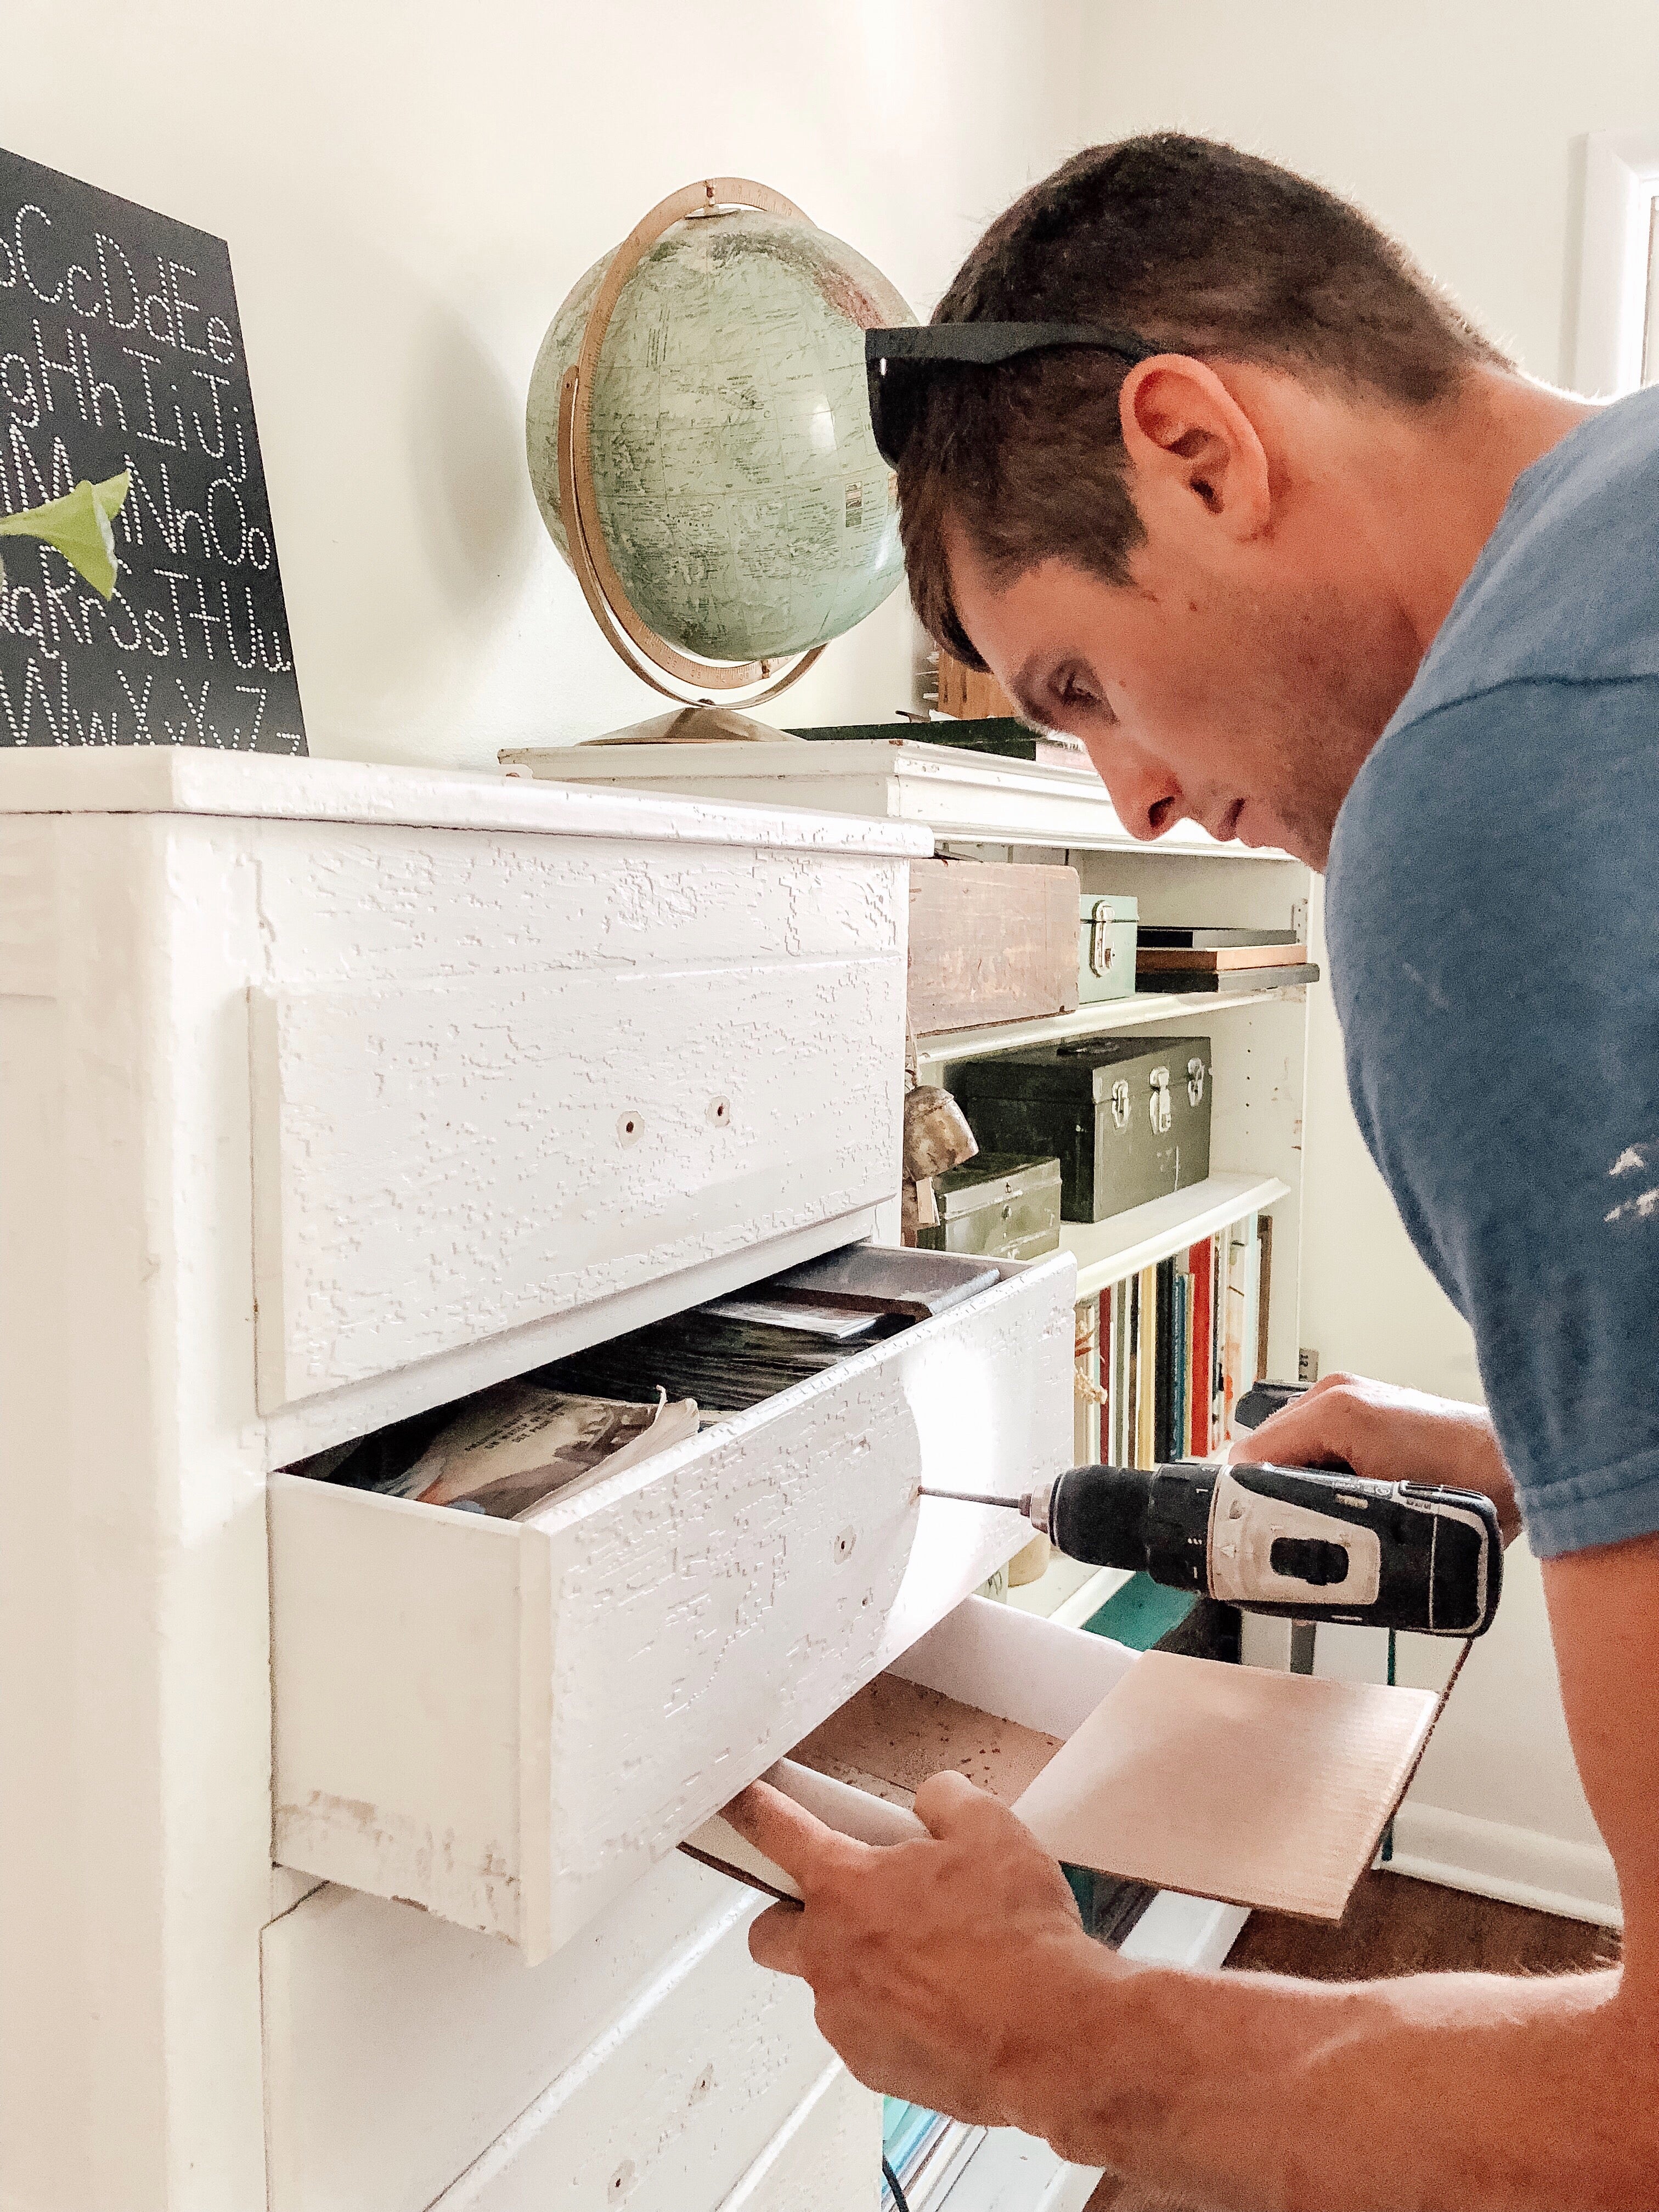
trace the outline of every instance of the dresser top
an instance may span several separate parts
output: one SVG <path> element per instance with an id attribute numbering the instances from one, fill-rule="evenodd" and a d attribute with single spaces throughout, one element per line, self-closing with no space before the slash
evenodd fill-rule
<path id="1" fill-rule="evenodd" d="M 215 752 L 184 746 L 20 749 L 0 752 L 0 813 L 157 813 L 461 829 L 913 857 L 932 853 L 930 832 L 902 823 L 718 799 L 677 797 L 647 792 L 578 787 L 501 773 Z"/>

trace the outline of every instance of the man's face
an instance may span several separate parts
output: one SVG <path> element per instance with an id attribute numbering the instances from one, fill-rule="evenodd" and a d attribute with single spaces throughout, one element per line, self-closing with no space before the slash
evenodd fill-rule
<path id="1" fill-rule="evenodd" d="M 1388 594 L 1373 590 L 1349 547 L 1285 527 L 1243 543 L 1192 525 L 1178 508 L 1166 517 L 1156 499 L 1139 504 L 1148 537 L 1132 557 L 1130 583 L 1116 586 L 1062 561 L 1048 560 L 1005 584 L 994 581 L 959 532 L 950 544 L 952 589 L 963 629 L 1028 720 L 1082 740 L 1130 833 L 1149 840 L 1189 817 L 1220 838 L 1286 849 L 1322 869 L 1340 802 L 1414 675 L 1422 648 Z"/>

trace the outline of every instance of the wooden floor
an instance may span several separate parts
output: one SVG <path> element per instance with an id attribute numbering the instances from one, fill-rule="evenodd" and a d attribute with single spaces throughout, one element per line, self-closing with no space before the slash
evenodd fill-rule
<path id="1" fill-rule="evenodd" d="M 1267 1912 L 1254 1912 L 1227 1962 L 1229 1970 L 1270 1972 L 1321 1980 L 1357 1980 L 1431 1971 L 1481 1971 L 1536 1975 L 1583 1971 L 1616 1964 L 1620 1951 L 1617 1932 L 1376 1870 L 1364 1877 L 1342 1921 L 1329 1926 Z M 1086 2212 L 1202 2212 L 1202 2208 L 1108 2173 L 1091 2197 Z"/>

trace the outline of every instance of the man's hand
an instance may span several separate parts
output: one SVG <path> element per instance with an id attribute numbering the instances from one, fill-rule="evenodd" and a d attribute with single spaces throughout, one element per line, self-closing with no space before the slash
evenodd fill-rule
<path id="1" fill-rule="evenodd" d="M 1521 1522 L 1511 1481 L 1488 1415 L 1480 1407 L 1344 1374 L 1332 1374 L 1267 1421 L 1229 1455 L 1233 1463 L 1317 1467 L 1345 1464 L 1360 1477 L 1387 1482 L 1437 1483 L 1484 1492 L 1496 1505 L 1505 1544 L 1520 1533 Z"/>
<path id="2" fill-rule="evenodd" d="M 955 1773 L 939 1772 L 923 1784 L 914 1805 L 931 1838 L 876 1848 L 838 1834 L 767 1784 L 752 1784 L 726 1811 L 732 1826 L 796 1880 L 805 1906 L 775 1905 L 750 1929 L 750 1953 L 759 1965 L 805 1978 L 814 1990 L 818 2028 L 865 2085 L 977 2124 L 1030 2124 L 1052 2069 L 1058 2031 L 1078 1991 L 1121 1968 L 1085 1936 L 1063 1873 L 1006 1807 Z"/>

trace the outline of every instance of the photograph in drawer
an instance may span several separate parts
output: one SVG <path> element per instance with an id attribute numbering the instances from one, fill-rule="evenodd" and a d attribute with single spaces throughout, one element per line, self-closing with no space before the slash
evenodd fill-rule
<path id="1" fill-rule="evenodd" d="M 892 1662 L 1001 1564 L 1020 1534 L 1005 1515 L 939 1506 L 918 1489 L 944 1478 L 1027 1487 L 1066 1463 L 1074 1272 L 1064 1255 L 1031 1263 L 852 1247 L 745 1291 L 737 1316 L 724 1299 L 556 1362 L 492 1395 L 507 1417 L 453 1405 L 281 1473 L 270 1484 L 275 1743 L 274 1855 L 280 1863 L 424 1908 L 545 1955 Z M 649 1416 L 657 1401 L 689 1431 L 654 1449 Z"/>

